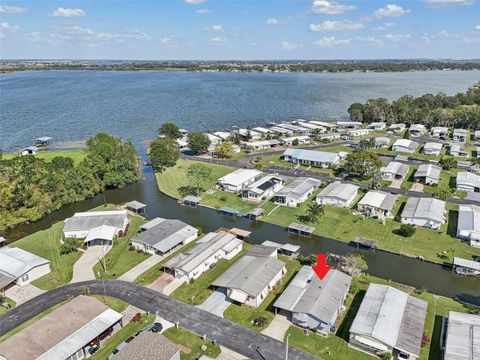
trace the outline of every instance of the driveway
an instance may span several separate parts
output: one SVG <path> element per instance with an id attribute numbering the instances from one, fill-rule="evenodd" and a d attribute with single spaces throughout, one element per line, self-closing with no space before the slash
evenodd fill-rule
<path id="1" fill-rule="evenodd" d="M 413 184 L 410 190 L 412 191 L 419 192 L 423 192 L 424 190 L 424 184 L 420 183 L 413 183 Z"/>
<path id="2" fill-rule="evenodd" d="M 287 318 L 286 316 L 277 314 L 267 328 L 262 331 L 261 333 L 283 342 L 286 333 L 288 329 L 292 324 Z"/>
<path id="3" fill-rule="evenodd" d="M 125 273 L 118 278 L 119 280 L 132 282 L 139 276 L 149 269 L 158 264 L 164 257 L 159 255 L 153 255 L 148 258 Z"/>
<path id="4" fill-rule="evenodd" d="M 222 317 L 224 312 L 232 303 L 227 297 L 225 288 L 221 288 L 215 292 L 200 305 L 197 307 L 213 314 Z"/>
<path id="5" fill-rule="evenodd" d="M 401 185 L 403 181 L 403 179 L 396 179 L 392 181 L 392 183 L 388 186 L 391 188 L 401 189 Z"/>
<path id="6" fill-rule="evenodd" d="M 216 316 L 206 311 L 181 302 L 152 290 L 129 282 L 114 280 L 107 280 L 103 281 L 91 281 L 80 283 L 68 284 L 48 292 L 44 293 L 33 299 L 0 315 L 0 337 L 28 320 L 62 301 L 81 294 L 83 288 L 88 287 L 91 294 L 105 294 L 127 302 L 145 311 L 156 314 L 172 323 L 178 322 L 181 327 L 200 336 L 206 335 L 208 339 L 215 340 L 218 344 L 241 354 L 247 358 L 258 360 L 283 360 L 285 353 L 285 344 L 268 336 L 246 328 L 225 319 Z M 318 358 L 294 348 L 289 348 L 289 360 L 313 360 Z"/>
<path id="7" fill-rule="evenodd" d="M 73 267 L 73 274 L 72 278 L 71 283 L 86 281 L 95 279 L 95 275 L 93 270 L 93 266 L 111 249 L 111 246 L 106 246 L 96 245 L 88 248 L 76 262 Z"/>
<path id="8" fill-rule="evenodd" d="M 185 281 L 183 280 L 177 279 L 175 278 L 163 288 L 163 292 L 162 293 L 166 295 L 170 295 L 172 293 L 179 287 L 185 283 Z"/>
<path id="9" fill-rule="evenodd" d="M 31 284 L 27 284 L 21 287 L 17 285 L 10 288 L 5 291 L 5 296 L 11 299 L 15 302 L 17 306 L 28 301 L 29 300 L 45 292 L 45 291 Z"/>
<path id="10" fill-rule="evenodd" d="M 148 285 L 147 286 L 147 287 L 160 293 L 164 293 L 163 292 L 166 286 L 174 280 L 174 279 L 173 275 L 165 273 L 152 283 Z"/>

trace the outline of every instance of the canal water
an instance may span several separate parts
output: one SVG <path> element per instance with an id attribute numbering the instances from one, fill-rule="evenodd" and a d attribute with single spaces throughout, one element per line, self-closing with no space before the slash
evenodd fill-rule
<path id="1" fill-rule="evenodd" d="M 147 217 L 151 219 L 155 217 L 176 218 L 197 227 L 202 228 L 204 232 L 212 231 L 220 227 L 239 227 L 252 232 L 250 243 L 259 244 L 266 240 L 282 243 L 292 243 L 301 246 L 301 252 L 305 254 L 314 253 L 332 253 L 341 255 L 357 252 L 362 252 L 368 264 L 368 273 L 373 275 L 449 297 L 457 298 L 470 303 L 480 305 L 480 279 L 462 277 L 439 265 L 381 251 L 374 251 L 360 250 L 345 243 L 317 236 L 309 238 L 303 238 L 288 233 L 281 227 L 261 222 L 256 222 L 236 217 L 221 216 L 214 210 L 201 207 L 194 209 L 178 205 L 176 201 L 161 193 L 158 189 L 155 177 L 150 167 L 144 170 L 144 179 L 137 183 L 120 190 L 111 190 L 106 193 L 106 202 L 117 204 L 133 200 L 137 200 L 147 204 Z M 66 206 L 35 223 L 20 225 L 6 234 L 6 238 L 12 241 L 27 235 L 49 227 L 56 222 L 61 221 L 79 211 L 84 211 L 103 204 L 103 195 L 90 199 Z"/>

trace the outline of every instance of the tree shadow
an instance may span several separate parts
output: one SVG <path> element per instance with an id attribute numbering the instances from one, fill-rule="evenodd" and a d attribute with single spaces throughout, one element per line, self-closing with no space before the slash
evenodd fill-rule
<path id="1" fill-rule="evenodd" d="M 459 214 L 457 210 L 450 210 L 448 213 L 448 217 L 447 234 L 455 238 L 457 235 L 457 225 Z"/>
<path id="2" fill-rule="evenodd" d="M 310 221 L 309 217 L 306 215 L 297 215 L 297 217 L 296 217 L 299 222 L 304 223 L 309 223 Z"/>
<path id="3" fill-rule="evenodd" d="M 441 359 L 442 357 L 441 344 L 442 338 L 441 340 L 442 326 L 442 316 L 438 315 L 435 316 L 434 325 L 431 341 L 430 345 L 429 360 L 434 360 Z"/>
<path id="4" fill-rule="evenodd" d="M 347 311 L 342 322 L 338 328 L 336 335 L 341 338 L 348 342 L 349 342 L 349 330 L 355 318 L 366 292 L 365 290 L 361 290 L 356 294 L 355 294 L 354 298 Z"/>
<path id="5" fill-rule="evenodd" d="M 448 183 L 450 188 L 452 189 L 456 189 L 457 184 L 456 183 L 456 177 L 448 175 L 449 177 L 449 179 Z"/>
<path id="6" fill-rule="evenodd" d="M 197 190 L 196 188 L 192 186 L 186 185 L 187 186 L 182 186 L 177 189 L 180 195 L 183 197 L 190 195 L 192 195 L 196 196 L 197 194 Z"/>

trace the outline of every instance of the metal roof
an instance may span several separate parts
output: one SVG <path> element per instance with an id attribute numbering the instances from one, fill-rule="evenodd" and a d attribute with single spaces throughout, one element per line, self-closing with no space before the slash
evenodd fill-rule
<path id="1" fill-rule="evenodd" d="M 407 139 L 397 139 L 393 145 L 394 147 L 398 146 L 399 147 L 403 147 L 408 148 L 415 151 L 419 144 L 417 142 Z"/>
<path id="2" fill-rule="evenodd" d="M 307 193 L 313 189 L 318 188 L 322 183 L 322 181 L 311 178 L 300 177 L 296 178 L 282 189 L 275 194 L 277 196 L 287 196 L 295 199 L 299 199 Z"/>
<path id="3" fill-rule="evenodd" d="M 24 250 L 20 248 L 4 247 L 0 249 L 0 272 L 15 278 L 16 279 L 20 277 L 31 270 L 37 267 L 50 263 L 50 261 L 46 259 Z"/>
<path id="4" fill-rule="evenodd" d="M 145 230 L 147 230 L 155 226 L 165 220 L 166 219 L 157 217 L 140 226 L 140 229 L 144 231 Z"/>
<path id="5" fill-rule="evenodd" d="M 342 183 L 338 181 L 334 181 L 336 182 L 331 183 L 324 188 L 317 196 L 317 198 L 336 198 L 342 200 L 348 200 L 358 192 L 359 187 L 356 185 L 346 183 Z"/>
<path id="6" fill-rule="evenodd" d="M 101 225 L 101 226 L 91 229 L 84 240 L 84 243 L 95 240 L 104 240 L 113 241 L 116 232 L 116 228 L 112 226 L 106 225 Z"/>
<path id="7" fill-rule="evenodd" d="M 138 335 L 124 348 L 120 352 L 114 356 L 114 360 L 130 360 L 134 359 L 141 360 L 170 360 L 181 351 L 172 341 L 171 341 L 164 336 L 160 334 L 144 330 Z"/>
<path id="8" fill-rule="evenodd" d="M 459 211 L 457 227 L 457 232 L 462 233 L 460 232 L 465 232 L 469 233 L 467 236 L 471 233 L 476 233 L 480 234 L 480 207 L 475 205 L 467 204 L 469 205 L 459 205 Z"/>
<path id="9" fill-rule="evenodd" d="M 330 152 L 326 152 L 310 150 L 300 149 L 286 149 L 282 156 L 289 156 L 296 159 L 307 161 L 311 161 L 325 163 L 336 163 L 339 159 L 338 154 Z"/>
<path id="10" fill-rule="evenodd" d="M 308 233 L 312 233 L 315 229 L 314 227 L 296 223 L 292 223 L 287 227 L 290 229 Z"/>
<path id="11" fill-rule="evenodd" d="M 430 164 L 420 164 L 418 168 L 414 175 L 414 178 L 421 177 L 426 177 L 431 178 L 436 180 L 440 180 L 442 168 L 436 165 Z"/>
<path id="12" fill-rule="evenodd" d="M 377 340 L 389 346 L 414 355 L 418 357 L 420 351 L 428 303 L 427 302 L 413 297 L 402 291 L 386 285 L 375 284 L 371 284 L 368 289 L 362 302 L 355 318 L 350 328 L 350 333 L 367 336 Z"/>
<path id="13" fill-rule="evenodd" d="M 128 208 L 136 210 L 139 210 L 146 207 L 147 205 L 140 202 L 136 200 L 128 202 L 124 205 Z"/>
<path id="14" fill-rule="evenodd" d="M 274 187 L 279 183 L 283 182 L 283 179 L 281 177 L 273 175 L 267 175 L 258 180 L 244 188 L 243 190 L 247 190 L 258 194 L 262 194 L 266 192 L 268 190 Z"/>
<path id="15" fill-rule="evenodd" d="M 247 213 L 250 215 L 259 216 L 263 214 L 264 213 L 264 209 L 260 208 L 255 208 L 251 210 Z"/>
<path id="16" fill-rule="evenodd" d="M 29 150 L 33 152 L 38 152 L 39 150 L 40 149 L 36 146 L 29 146 L 24 148 L 23 147 L 22 151 Z"/>
<path id="17" fill-rule="evenodd" d="M 274 307 L 283 309 L 297 313 L 304 313 L 314 317 L 328 324 L 342 304 L 345 296 L 348 292 L 352 279 L 351 277 L 337 270 L 330 270 L 326 276 L 322 279 L 318 277 L 310 266 L 303 266 L 278 299 L 274 304 Z"/>
<path id="18" fill-rule="evenodd" d="M 424 131 L 426 129 L 425 125 L 421 124 L 412 124 L 409 129 L 411 131 Z"/>
<path id="19" fill-rule="evenodd" d="M 263 244 L 261 245 L 253 245 L 248 252 L 247 255 L 259 257 L 268 257 L 274 255 L 276 255 L 277 251 L 277 247 Z"/>
<path id="20" fill-rule="evenodd" d="M 456 178 L 457 187 L 460 185 L 475 187 L 480 187 L 480 176 L 469 172 L 458 172 Z"/>
<path id="21" fill-rule="evenodd" d="M 85 231 L 103 225 L 108 225 L 113 226 L 117 228 L 122 228 L 126 219 L 128 214 L 126 210 L 117 210 L 115 211 L 109 211 L 87 212 L 75 213 L 73 217 L 66 219 L 65 222 L 63 232 L 75 231 Z"/>
<path id="22" fill-rule="evenodd" d="M 12 283 L 16 280 L 16 278 L 7 274 L 0 272 L 0 290 L 4 288 Z"/>
<path id="23" fill-rule="evenodd" d="M 407 174 L 409 170 L 409 166 L 405 164 L 398 162 L 394 161 L 390 161 L 385 167 L 381 167 L 380 171 L 383 173 L 390 173 L 399 176 L 405 177 Z"/>
<path id="24" fill-rule="evenodd" d="M 424 146 L 424 152 L 425 150 L 436 151 L 441 151 L 443 147 L 443 145 L 442 143 L 430 142 L 426 142 Z"/>
<path id="25" fill-rule="evenodd" d="M 220 178 L 219 181 L 220 184 L 228 184 L 234 186 L 239 186 L 252 179 L 257 177 L 261 175 L 261 171 L 250 169 L 238 169 Z"/>
<path id="26" fill-rule="evenodd" d="M 187 239 L 195 235 L 198 231 L 197 229 L 177 219 L 164 219 L 160 223 L 137 235 L 131 241 L 153 247 L 163 253 L 167 252 L 182 243 Z"/>
<path id="27" fill-rule="evenodd" d="M 457 257 L 454 257 L 454 259 L 453 263 L 455 266 L 459 266 L 476 270 L 480 271 L 480 262 L 466 259 L 461 258 Z"/>
<path id="28" fill-rule="evenodd" d="M 431 220 L 442 223 L 444 222 L 445 212 L 445 208 L 446 204 L 445 201 L 440 200 L 433 198 L 422 198 L 412 197 L 408 199 L 403 211 L 401 215 L 404 218 L 409 218 L 426 219 Z"/>
<path id="29" fill-rule="evenodd" d="M 359 201 L 358 205 L 368 206 L 384 210 L 391 211 L 395 205 L 398 197 L 397 195 L 375 190 L 371 190 Z"/>
<path id="30" fill-rule="evenodd" d="M 480 359 L 480 315 L 467 314 L 451 311 L 449 313 L 447 329 L 446 343 L 444 355 L 444 360 L 473 360 Z"/>
<path id="31" fill-rule="evenodd" d="M 185 197 L 184 196 L 183 201 L 194 203 L 199 203 L 201 200 L 201 198 L 202 197 L 189 195 Z"/>
<path id="32" fill-rule="evenodd" d="M 231 267 L 212 283 L 213 286 L 237 289 L 255 298 L 263 291 L 277 274 L 284 268 L 285 264 L 281 261 L 273 257 L 259 257 L 246 255 L 233 264 Z"/>
<path id="33" fill-rule="evenodd" d="M 42 136 L 44 137 L 40 137 L 33 140 L 35 141 L 47 142 L 53 139 L 52 137 Z"/>
<path id="34" fill-rule="evenodd" d="M 289 243 L 285 244 L 281 244 L 267 240 L 263 242 L 262 245 L 272 247 L 294 253 L 298 251 L 300 248 L 300 246 L 291 244 Z"/>

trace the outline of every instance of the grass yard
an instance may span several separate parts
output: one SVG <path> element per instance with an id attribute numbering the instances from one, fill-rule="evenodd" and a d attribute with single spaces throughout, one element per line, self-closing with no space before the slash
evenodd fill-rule
<path id="1" fill-rule="evenodd" d="M 282 261 L 286 264 L 287 272 L 283 279 L 282 284 L 273 288 L 273 289 L 257 309 L 248 306 L 233 304 L 228 307 L 224 313 L 224 317 L 245 327 L 259 332 L 265 329 L 272 320 L 273 320 L 274 316 L 273 304 L 286 287 L 295 274 L 300 270 L 301 264 L 297 261 L 284 256 L 278 256 L 278 259 Z M 267 320 L 264 326 L 254 326 L 253 323 L 256 318 L 263 317 Z"/>
<path id="2" fill-rule="evenodd" d="M 211 283 L 221 275 L 240 258 L 245 255 L 251 246 L 250 244 L 244 243 L 242 251 L 233 258 L 232 260 L 220 259 L 214 269 L 209 269 L 191 284 L 184 284 L 175 290 L 171 295 L 172 297 L 191 305 L 200 305 L 214 292 L 210 287 Z"/>
<path id="3" fill-rule="evenodd" d="M 45 150 L 39 152 L 35 157 L 43 159 L 48 162 L 49 162 L 55 157 L 63 156 L 64 157 L 72 158 L 76 165 L 77 165 L 85 158 L 87 154 L 87 150 Z M 4 154 L 3 157 L 5 159 L 10 159 L 19 155 L 15 153 L 10 153 L 8 154 Z"/>
<path id="4" fill-rule="evenodd" d="M 176 328 L 174 327 L 167 330 L 162 334 L 173 342 L 179 345 L 181 350 L 181 360 L 194 360 L 199 359 L 202 355 L 206 355 L 212 358 L 216 358 L 221 354 L 221 350 L 218 344 L 213 344 L 211 341 L 212 339 L 205 341 L 199 336 L 181 328 Z M 207 349 L 204 353 L 201 349 L 202 345 L 206 345 Z"/>
<path id="5" fill-rule="evenodd" d="M 120 313 L 124 311 L 128 306 L 129 304 L 121 300 L 107 295 L 108 296 L 102 295 L 90 295 L 90 296 L 95 298 L 108 306 L 112 309 Z"/>
<path id="6" fill-rule="evenodd" d="M 15 301 L 7 297 L 3 296 L 1 297 L 0 298 L 0 314 L 7 312 L 10 309 L 14 308 L 16 305 Z M 9 309 L 5 308 L 2 304 L 5 304 L 10 307 Z"/>
<path id="7" fill-rule="evenodd" d="M 130 217 L 130 221 L 128 229 L 127 235 L 123 237 L 117 237 L 114 241 L 113 248 L 106 254 L 105 258 L 107 270 L 109 272 L 105 272 L 103 261 L 104 260 L 97 262 L 93 269 L 97 279 L 115 279 L 134 267 L 152 255 L 144 253 L 129 250 L 131 238 L 138 233 L 139 228 L 145 221 L 145 219 L 135 215 Z"/>
<path id="8" fill-rule="evenodd" d="M 152 323 L 155 319 L 155 315 L 149 315 L 143 314 L 141 322 L 131 322 L 127 324 L 108 339 L 104 344 L 95 354 L 89 358 L 92 360 L 103 360 L 108 358 L 108 357 L 115 348 L 129 337 L 134 335 L 138 332 L 142 330 L 147 326 Z"/>

